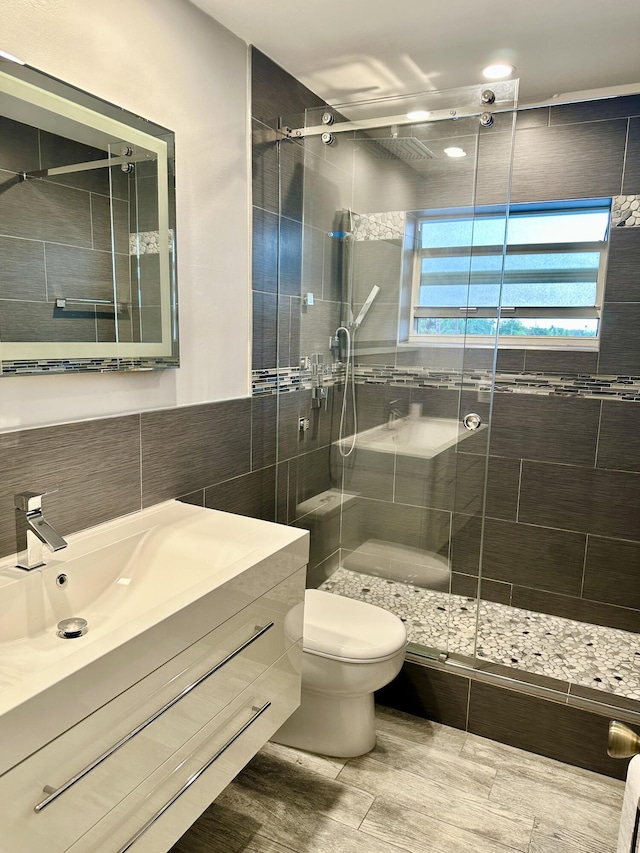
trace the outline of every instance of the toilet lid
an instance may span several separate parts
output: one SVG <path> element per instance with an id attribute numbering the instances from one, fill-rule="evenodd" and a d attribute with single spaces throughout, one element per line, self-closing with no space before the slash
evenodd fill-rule
<path id="1" fill-rule="evenodd" d="M 407 638 L 405 626 L 398 617 L 379 607 L 363 602 L 318 590 L 306 590 L 303 641 L 304 650 L 311 653 L 339 659 L 370 662 L 390 657 L 404 647 Z"/>

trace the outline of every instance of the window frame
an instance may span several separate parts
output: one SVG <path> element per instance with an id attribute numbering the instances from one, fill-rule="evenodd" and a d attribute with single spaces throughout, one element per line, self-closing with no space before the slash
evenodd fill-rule
<path id="1" fill-rule="evenodd" d="M 466 343 L 480 347 L 494 347 L 497 338 L 500 349 L 574 349 L 594 351 L 599 349 L 602 313 L 610 239 L 612 198 L 580 199 L 557 202 L 521 204 L 495 206 L 451 211 L 423 211 L 415 215 L 415 226 L 411 276 L 411 302 L 407 345 L 458 346 Z M 541 215 L 557 212 L 571 213 L 605 208 L 609 209 L 609 220 L 603 241 L 594 241 L 587 243 L 558 243 L 512 244 L 513 254 L 534 253 L 550 246 L 558 247 L 554 251 L 598 251 L 600 256 L 596 284 L 595 306 L 516 307 L 506 306 L 429 308 L 419 304 L 422 274 L 421 265 L 423 257 L 434 257 L 434 250 L 420 247 L 421 223 L 428 220 L 459 219 L 474 219 L 482 217 L 501 217 L 537 213 Z M 528 317 L 556 319 L 598 318 L 598 333 L 592 337 L 549 336 L 492 334 L 478 335 L 466 333 L 442 335 L 418 333 L 416 329 L 418 319 L 429 316 L 472 319 L 486 317 L 504 319 L 515 317 Z M 460 254 L 470 258 L 484 254 L 509 253 L 509 246 L 459 246 Z M 457 247 L 450 247 L 450 257 Z"/>

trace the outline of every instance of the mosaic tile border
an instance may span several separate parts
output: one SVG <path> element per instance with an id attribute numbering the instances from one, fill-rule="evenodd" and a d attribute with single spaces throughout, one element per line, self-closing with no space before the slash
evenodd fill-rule
<path id="1" fill-rule="evenodd" d="M 630 401 L 640 401 L 640 377 L 579 374 L 560 374 L 510 373 L 498 372 L 495 378 L 495 392 L 563 396 L 578 396 L 604 399 L 617 398 Z M 443 388 L 474 390 L 481 392 L 491 392 L 492 374 L 491 370 L 479 370 L 468 373 L 457 370 L 433 370 L 428 368 L 356 365 L 355 370 L 356 382 L 360 384 L 373 384 L 399 386 Z"/>
<path id="2" fill-rule="evenodd" d="M 640 402 L 640 377 L 623 375 L 510 373 L 498 372 L 495 379 L 495 392 L 550 396 L 574 396 L 601 399 L 617 399 L 624 401 Z M 467 373 L 454 369 L 450 370 L 408 367 L 356 365 L 354 371 L 356 383 L 362 384 L 460 390 L 460 388 L 479 392 L 491 392 L 492 374 L 490 370 L 480 370 Z M 309 371 L 294 367 L 257 370 L 252 371 L 252 394 L 272 394 L 292 391 L 299 388 L 310 389 L 316 380 Z M 333 364 L 329 372 L 320 377 L 320 383 L 324 386 L 330 386 L 344 379 L 344 364 Z"/>
<path id="3" fill-rule="evenodd" d="M 35 360 L 3 361 L 1 365 L 0 376 L 12 376 L 42 374 L 88 372 L 99 373 L 117 371 L 143 371 L 163 369 L 173 369 L 179 367 L 179 356 L 168 356 L 156 359 L 150 358 L 131 359 L 125 358 L 108 358 L 49 360 L 43 359 Z"/>
<path id="4" fill-rule="evenodd" d="M 479 606 L 478 658 L 518 670 L 528 672 L 640 701 L 640 640 L 639 635 L 617 629 L 594 625 L 482 600 Z M 477 605 L 476 599 L 426 589 L 409 584 L 340 568 L 319 587 L 336 594 L 369 602 L 395 613 L 405 623 L 410 641 L 432 648 L 443 649 L 470 657 L 474 655 Z"/>

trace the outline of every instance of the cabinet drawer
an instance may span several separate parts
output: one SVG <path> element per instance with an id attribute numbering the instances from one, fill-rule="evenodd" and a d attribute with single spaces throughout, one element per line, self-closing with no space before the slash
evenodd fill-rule
<path id="1" fill-rule="evenodd" d="M 8 848 L 23 851 L 63 851 L 133 791 L 260 676 L 298 640 L 302 632 L 303 571 L 291 576 L 141 681 L 83 720 L 0 778 L 0 823 Z M 35 813 L 34 806 L 45 803 L 54 788 L 53 799 Z"/>
<path id="2" fill-rule="evenodd" d="M 299 704 L 302 641 L 296 645 L 212 720 L 84 836 L 69 848 L 68 853 L 142 853 L 158 853 L 169 849 L 275 732 Z"/>

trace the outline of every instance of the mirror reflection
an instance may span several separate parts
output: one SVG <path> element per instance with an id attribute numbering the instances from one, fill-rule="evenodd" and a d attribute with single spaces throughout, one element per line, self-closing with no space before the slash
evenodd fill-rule
<path id="1" fill-rule="evenodd" d="M 84 370 L 143 369 L 177 366 L 177 337 L 173 181 L 173 134 L 25 66 L 4 62 L 0 64 L 0 353 L 3 374 Z"/>

